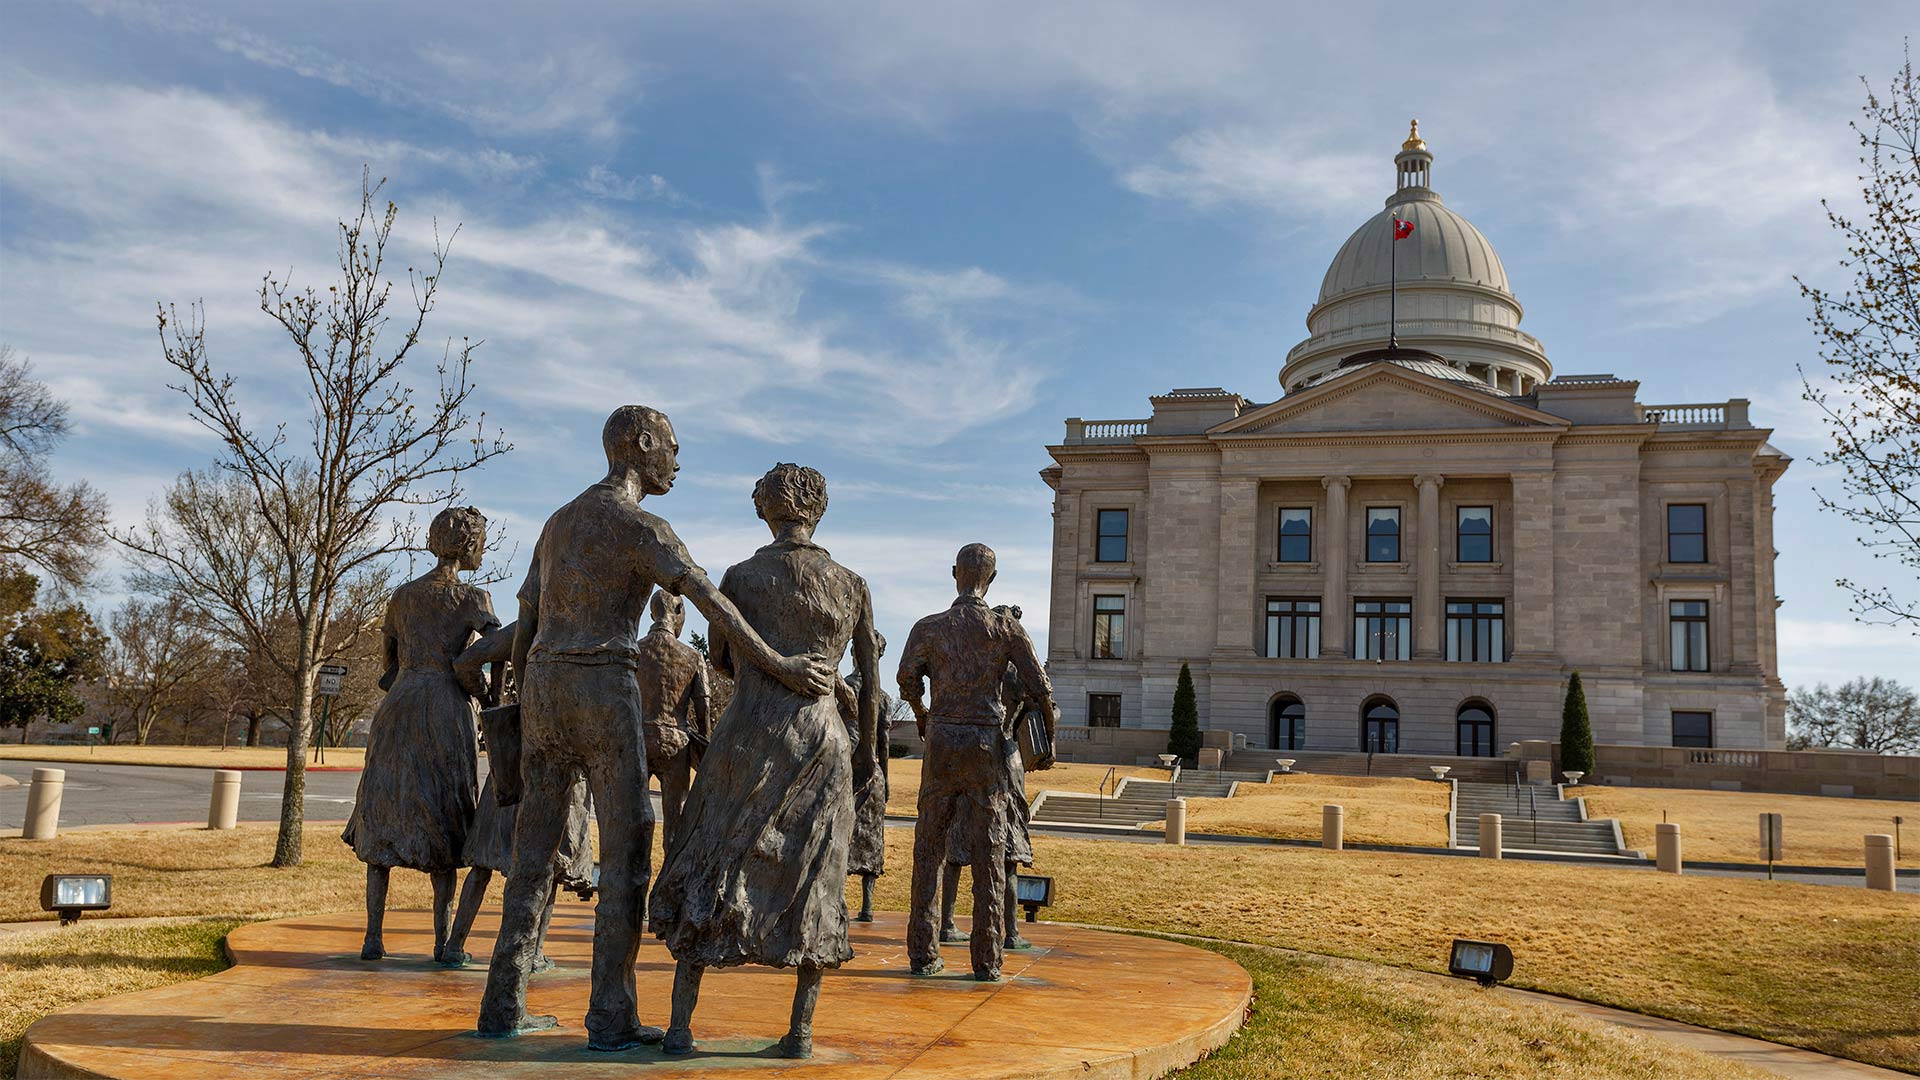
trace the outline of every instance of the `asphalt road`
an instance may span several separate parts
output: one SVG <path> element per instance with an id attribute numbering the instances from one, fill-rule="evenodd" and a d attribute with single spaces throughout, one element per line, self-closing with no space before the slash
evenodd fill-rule
<path id="1" fill-rule="evenodd" d="M 67 770 L 60 817 L 63 825 L 205 821 L 208 812 L 214 769 L 0 760 L 0 774 L 19 780 L 19 786 L 0 787 L 0 828 L 23 828 L 29 779 L 35 767 L 52 767 Z M 344 820 L 351 810 L 360 777 L 359 771 L 310 771 L 306 774 L 305 813 L 310 820 Z M 246 771 L 242 773 L 239 817 L 243 821 L 277 821 L 284 775 L 277 771 Z"/>

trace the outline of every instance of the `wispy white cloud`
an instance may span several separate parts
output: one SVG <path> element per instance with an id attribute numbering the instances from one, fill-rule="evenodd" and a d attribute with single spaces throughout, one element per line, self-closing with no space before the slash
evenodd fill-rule
<path id="1" fill-rule="evenodd" d="M 680 197 L 667 180 L 658 174 L 639 174 L 624 176 L 603 165 L 593 165 L 580 183 L 582 190 L 595 197 L 622 202 L 641 200 L 675 200 Z"/>

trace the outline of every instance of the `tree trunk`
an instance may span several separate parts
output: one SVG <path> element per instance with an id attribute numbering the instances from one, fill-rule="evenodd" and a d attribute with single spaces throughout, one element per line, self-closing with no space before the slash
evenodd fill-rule
<path id="1" fill-rule="evenodd" d="M 246 717 L 247 726 L 244 745 L 250 748 L 257 747 L 259 743 L 259 736 L 261 720 L 261 715 L 251 714 Z"/>
<path id="2" fill-rule="evenodd" d="M 280 821 L 274 855 L 270 865 L 278 869 L 301 865 L 304 822 L 304 783 L 305 761 L 313 720 L 312 705 L 317 666 L 315 661 L 303 659 L 295 671 L 295 695 L 289 736 Z"/>

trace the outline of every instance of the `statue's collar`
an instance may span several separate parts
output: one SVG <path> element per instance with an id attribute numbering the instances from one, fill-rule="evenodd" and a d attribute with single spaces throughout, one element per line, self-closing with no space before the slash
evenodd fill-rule
<path id="1" fill-rule="evenodd" d="M 956 607 L 964 605 L 984 607 L 987 606 L 984 598 L 968 594 L 957 596 L 952 606 Z"/>

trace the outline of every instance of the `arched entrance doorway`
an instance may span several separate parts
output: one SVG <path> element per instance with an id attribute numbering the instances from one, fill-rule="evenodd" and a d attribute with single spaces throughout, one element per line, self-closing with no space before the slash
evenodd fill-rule
<path id="1" fill-rule="evenodd" d="M 1362 732 L 1361 749 L 1368 753 L 1398 753 L 1398 727 L 1400 716 L 1397 706 L 1390 698 L 1381 697 L 1368 700 L 1362 707 Z"/>
<path id="2" fill-rule="evenodd" d="M 1287 750 L 1304 749 L 1306 712 L 1302 700 L 1292 695 L 1281 695 L 1270 702 L 1270 735 L 1269 746 L 1274 749 Z"/>
<path id="3" fill-rule="evenodd" d="M 1494 757 L 1494 735 L 1495 721 L 1491 707 L 1485 703 L 1476 701 L 1463 704 L 1457 714 L 1457 752 L 1459 756 Z"/>

